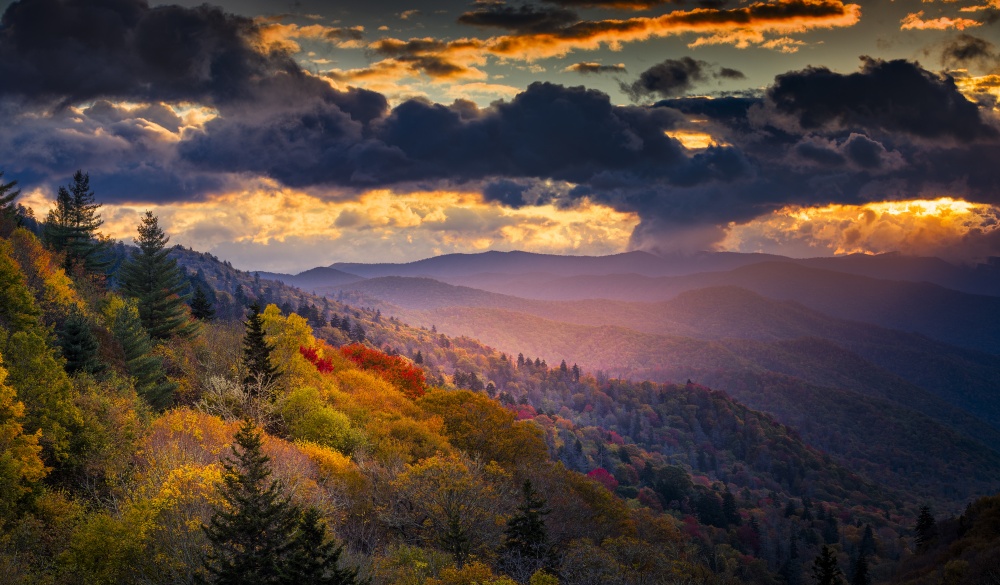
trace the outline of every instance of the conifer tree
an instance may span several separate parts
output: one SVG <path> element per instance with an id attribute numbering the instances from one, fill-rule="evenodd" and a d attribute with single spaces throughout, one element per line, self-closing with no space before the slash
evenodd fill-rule
<path id="1" fill-rule="evenodd" d="M 135 299 L 121 299 L 115 296 L 106 310 L 110 322 L 109 328 L 122 347 L 128 374 L 135 379 L 135 388 L 138 395 L 155 408 L 160 409 L 170 406 L 176 385 L 167 379 L 163 369 L 162 358 L 152 354 L 152 341 L 142 325 Z"/>
<path id="2" fill-rule="evenodd" d="M 87 319 L 76 310 L 67 319 L 62 329 L 58 332 L 59 344 L 66 362 L 65 366 L 67 373 L 72 374 L 79 372 L 94 375 L 99 373 L 105 369 L 98 357 L 99 345 Z"/>
<path id="3" fill-rule="evenodd" d="M 159 227 L 157 217 L 147 210 L 138 228 L 138 237 L 135 241 L 139 248 L 121 268 L 121 288 L 124 294 L 136 299 L 143 326 L 153 339 L 162 340 L 173 336 L 190 337 L 196 333 L 197 325 L 191 321 L 188 308 L 181 294 L 185 286 L 184 277 L 175 260 L 168 258 L 168 252 L 165 248 L 169 239 Z"/>
<path id="4" fill-rule="evenodd" d="M 936 522 L 930 511 L 929 507 L 925 505 L 921 507 L 917 522 L 915 529 L 916 535 L 916 543 L 919 551 L 926 550 L 937 536 L 937 531 Z"/>
<path id="5" fill-rule="evenodd" d="M 328 538 L 326 525 L 322 522 L 320 513 L 316 508 L 310 507 L 302 514 L 297 531 L 291 542 L 291 551 L 287 568 L 283 578 L 286 583 L 308 585 L 354 585 L 357 581 L 357 569 L 339 568 L 338 563 L 344 546 L 337 546 L 333 540 Z"/>
<path id="6" fill-rule="evenodd" d="M 274 347 L 267 343 L 263 326 L 263 321 L 259 304 L 255 302 L 250 307 L 245 324 L 245 331 L 243 345 L 244 365 L 246 372 L 243 380 L 243 384 L 255 392 L 268 388 L 278 375 L 278 369 L 271 363 L 271 354 Z"/>
<path id="7" fill-rule="evenodd" d="M 88 273 L 103 275 L 111 264 L 110 259 L 105 257 L 107 243 L 101 239 L 97 230 L 104 223 L 98 212 L 101 205 L 96 203 L 89 182 L 89 174 L 77 170 L 68 186 L 58 188 L 55 208 L 50 211 L 45 221 L 44 238 L 48 244 L 56 250 L 64 253 L 65 257 L 64 268 L 69 272 L 76 266 Z"/>
<path id="8" fill-rule="evenodd" d="M 461 569 L 469 556 L 470 550 L 470 541 L 467 533 L 461 524 L 461 519 L 457 510 L 449 510 L 447 518 L 446 528 L 441 538 L 441 543 L 444 549 L 451 553 L 455 560 L 457 567 Z"/>
<path id="9" fill-rule="evenodd" d="M 286 576 L 289 572 L 289 558 L 294 548 L 293 539 L 300 513 L 284 494 L 280 481 L 272 480 L 268 457 L 262 453 L 261 435 L 248 419 L 241 427 L 234 437 L 231 455 L 225 459 L 223 481 L 219 491 L 224 504 L 216 509 L 209 525 L 202 527 L 212 548 L 204 557 L 204 567 L 217 585 L 275 585 L 287 583 Z"/>
<path id="10" fill-rule="evenodd" d="M 210 321 L 214 319 L 215 311 L 212 304 L 203 288 L 200 285 L 195 287 L 190 307 L 192 316 L 201 321 Z"/>
<path id="11" fill-rule="evenodd" d="M 741 523 L 741 518 L 738 511 L 738 506 L 734 495 L 727 489 L 723 492 L 722 501 L 722 508 L 726 521 L 730 525 L 734 525 L 739 526 Z"/>
<path id="12" fill-rule="evenodd" d="M 522 489 L 522 501 L 516 514 L 509 519 L 505 532 L 504 547 L 505 564 L 509 573 L 523 573 L 519 576 L 529 575 L 551 564 L 550 547 L 544 518 L 552 511 L 546 507 L 546 501 L 534 488 L 530 480 L 525 480 Z"/>
<path id="13" fill-rule="evenodd" d="M 867 557 L 865 554 L 861 554 L 857 559 L 851 579 L 851 585 L 871 585 L 872 581 L 869 571 Z"/>
<path id="14" fill-rule="evenodd" d="M 814 579 L 817 585 L 843 585 L 844 581 L 842 572 L 838 565 L 836 557 L 832 549 L 828 545 L 823 545 L 820 553 L 814 561 L 812 570 Z"/>
<path id="15" fill-rule="evenodd" d="M 20 190 L 16 189 L 17 181 L 15 180 L 8 183 L 3 182 L 4 171 L 0 171 L 0 215 L 8 215 L 12 213 L 14 208 L 13 202 L 20 194 Z"/>

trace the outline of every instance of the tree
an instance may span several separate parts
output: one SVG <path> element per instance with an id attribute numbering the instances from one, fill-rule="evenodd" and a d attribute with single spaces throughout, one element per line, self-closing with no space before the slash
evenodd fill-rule
<path id="1" fill-rule="evenodd" d="M 818 585 L 841 585 L 844 583 L 843 578 L 843 574 L 838 565 L 836 557 L 832 549 L 827 545 L 823 545 L 821 552 L 814 561 L 812 570 L 814 579 Z"/>
<path id="2" fill-rule="evenodd" d="M 147 210 L 138 227 L 136 242 L 139 248 L 121 268 L 121 289 L 124 294 L 137 300 L 139 315 L 144 327 L 153 339 L 162 340 L 175 336 L 190 337 L 196 333 L 197 325 L 191 321 L 188 308 L 181 294 L 185 286 L 185 280 L 175 260 L 168 258 L 168 252 L 165 248 L 169 239 L 159 227 L 157 217 Z"/>
<path id="3" fill-rule="evenodd" d="M 16 180 L 8 183 L 3 182 L 4 171 L 0 171 L 0 215 L 8 215 L 13 212 L 14 207 L 13 202 L 20 194 L 20 190 L 15 189 L 17 182 Z"/>
<path id="4" fill-rule="evenodd" d="M 357 581 L 357 569 L 342 569 L 337 566 L 344 547 L 338 546 L 332 539 L 328 539 L 326 525 L 322 522 L 320 513 L 315 507 L 310 507 L 303 513 L 296 532 L 291 543 L 291 551 L 287 569 L 284 575 L 285 582 L 291 584 L 316 585 L 354 585 Z"/>
<path id="5" fill-rule="evenodd" d="M 734 495 L 727 489 L 723 492 L 722 499 L 722 510 L 727 523 L 730 525 L 734 525 L 739 526 L 741 523 L 741 518 L 738 509 L 738 505 Z"/>
<path id="6" fill-rule="evenodd" d="M 115 295 L 110 298 L 104 310 L 107 325 L 122 347 L 124 355 L 127 373 L 135 379 L 135 391 L 152 406 L 159 409 L 165 408 L 171 405 L 176 384 L 167 379 L 163 369 L 163 361 L 161 357 L 152 354 L 152 341 L 142 325 L 135 299 L 122 299 Z"/>
<path id="7" fill-rule="evenodd" d="M 89 174 L 77 170 L 68 186 L 58 188 L 55 208 L 50 211 L 45 221 L 44 238 L 48 244 L 65 255 L 64 268 L 70 273 L 76 266 L 88 273 L 103 275 L 111 263 L 110 259 L 104 257 L 107 246 L 106 240 L 101 239 L 97 230 L 103 223 L 98 211 L 102 205 L 95 203 L 94 192 L 90 189 Z"/>
<path id="8" fill-rule="evenodd" d="M 40 456 L 41 448 L 37 445 L 40 433 L 30 434 L 24 433 L 23 424 L 25 405 L 17 399 L 16 391 L 5 383 L 8 372 L 3 366 L 2 356 L 0 356 L 0 444 L 3 448 L 0 458 L 0 518 L 10 519 L 14 518 L 13 512 L 18 506 L 23 497 L 31 493 L 33 484 L 45 477 L 46 470 Z"/>
<path id="9" fill-rule="evenodd" d="M 74 311 L 66 321 L 63 327 L 59 332 L 59 344 L 66 362 L 65 366 L 67 373 L 72 374 L 79 372 L 94 375 L 99 373 L 105 369 L 98 357 L 99 346 L 88 321 L 79 311 Z"/>
<path id="10" fill-rule="evenodd" d="M 243 345 L 245 375 L 243 381 L 245 386 L 256 389 L 258 398 L 261 390 L 269 388 L 278 376 L 278 369 L 271 363 L 271 356 L 274 346 L 268 343 L 265 338 L 264 325 L 259 304 L 255 302 L 250 307 L 245 324 L 245 331 Z"/>
<path id="11" fill-rule="evenodd" d="M 872 580 L 869 573 L 867 557 L 865 554 L 861 554 L 857 559 L 851 580 L 851 585 L 871 585 Z"/>
<path id="12" fill-rule="evenodd" d="M 529 576 L 538 570 L 551 565 L 550 548 L 544 517 L 552 511 L 546 507 L 546 501 L 534 488 L 530 480 L 525 480 L 522 487 L 522 501 L 518 508 L 518 512 L 508 520 L 504 538 L 504 547 L 505 567 L 508 572 L 523 581 L 525 576 Z"/>
<path id="13" fill-rule="evenodd" d="M 287 583 L 286 576 L 290 573 L 289 560 L 295 548 L 294 536 L 300 515 L 297 509 L 284 494 L 281 482 L 270 479 L 269 457 L 263 454 L 261 435 L 248 419 L 235 434 L 231 455 L 224 460 L 223 484 L 218 488 L 223 504 L 216 508 L 209 525 L 202 527 L 211 547 L 204 559 L 204 567 L 218 585 L 266 585 Z"/>
<path id="14" fill-rule="evenodd" d="M 201 321 L 213 321 L 215 314 L 215 310 L 211 302 L 203 288 L 199 285 L 195 289 L 191 302 L 191 312 L 192 316 Z"/>
<path id="15" fill-rule="evenodd" d="M 929 507 L 925 505 L 921 507 L 915 529 L 916 535 L 916 543 L 919 550 L 923 551 L 927 549 L 937 536 L 937 531 L 936 522 L 930 511 Z"/>

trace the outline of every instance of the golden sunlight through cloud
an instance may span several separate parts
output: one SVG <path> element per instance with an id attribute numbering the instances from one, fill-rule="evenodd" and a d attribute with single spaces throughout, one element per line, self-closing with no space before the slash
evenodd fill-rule
<path id="1" fill-rule="evenodd" d="M 938 199 L 867 203 L 863 205 L 830 205 L 822 207 L 789 206 L 741 225 L 731 225 L 728 234 L 719 247 L 730 251 L 779 253 L 795 256 L 812 256 L 834 254 L 900 252 L 917 255 L 932 255 L 965 260 L 974 259 L 958 253 L 970 249 L 970 241 L 1000 234 L 1000 207 L 943 197 Z"/>
<path id="2" fill-rule="evenodd" d="M 225 256 L 238 267 L 266 270 L 301 270 L 338 261 L 409 261 L 439 254 L 477 250 L 519 250 L 565 254 L 609 254 L 624 251 L 639 217 L 585 201 L 573 208 L 563 209 L 548 205 L 512 209 L 484 201 L 478 193 L 440 191 L 399 194 L 388 190 L 374 190 L 349 200 L 324 198 L 264 181 L 249 190 L 219 195 L 204 201 L 155 206 L 135 205 L 103 206 L 104 233 L 127 242 L 134 236 L 140 213 L 149 207 L 160 219 L 160 223 L 171 237 L 171 242 Z"/>

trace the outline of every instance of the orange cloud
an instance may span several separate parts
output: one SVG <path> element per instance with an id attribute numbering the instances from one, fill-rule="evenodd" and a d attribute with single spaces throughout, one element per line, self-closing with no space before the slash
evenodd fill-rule
<path id="1" fill-rule="evenodd" d="M 909 14 L 901 20 L 900 30 L 940 30 L 955 29 L 962 30 L 979 26 L 983 23 L 974 20 L 963 18 L 952 19 L 948 17 L 941 17 L 929 20 L 923 20 L 924 11 L 917 11 L 919 12 Z"/>
<path id="2" fill-rule="evenodd" d="M 710 44 L 731 44 L 742 48 L 754 45 L 791 53 L 804 43 L 786 36 L 815 29 L 853 26 L 860 20 L 861 8 L 856 4 L 845 4 L 838 0 L 782 0 L 778 2 L 757 2 L 730 9 L 702 8 L 672 11 L 659 16 L 583 21 L 551 31 L 504 35 L 482 39 L 472 38 L 444 41 L 429 38 L 404 40 L 389 38 L 370 43 L 369 49 L 387 59 L 369 68 L 392 69 L 385 61 L 405 64 L 400 70 L 411 76 L 418 72 L 432 78 L 475 78 L 484 74 L 476 67 L 484 65 L 487 54 L 501 59 L 531 62 L 546 58 L 562 57 L 575 50 L 596 50 L 606 46 L 616 51 L 624 43 L 687 34 L 706 35 L 693 40 L 691 47 Z M 356 76 L 361 79 L 365 73 L 358 69 Z"/>
<path id="3" fill-rule="evenodd" d="M 834 254 L 900 252 L 917 255 L 932 255 L 965 260 L 978 253 L 989 254 L 987 245 L 977 249 L 976 242 L 988 243 L 1000 236 L 1000 207 L 947 198 L 871 203 L 863 205 L 832 205 L 820 207 L 789 206 L 742 225 L 731 225 L 726 238 L 718 245 L 721 249 L 745 252 L 773 252 L 799 256 Z"/>

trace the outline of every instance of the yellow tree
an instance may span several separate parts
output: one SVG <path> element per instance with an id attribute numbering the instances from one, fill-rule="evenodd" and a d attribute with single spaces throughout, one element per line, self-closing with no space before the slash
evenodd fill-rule
<path id="1" fill-rule="evenodd" d="M 41 448 L 38 444 L 39 433 L 25 434 L 23 428 L 24 405 L 17 398 L 15 390 L 6 384 L 7 370 L 3 367 L 2 356 L 0 356 L 0 518 L 11 518 L 21 499 L 30 492 L 31 485 L 44 477 L 46 470 L 40 457 Z"/>

